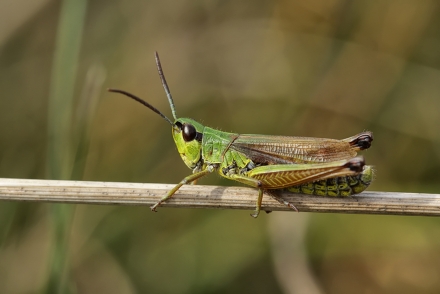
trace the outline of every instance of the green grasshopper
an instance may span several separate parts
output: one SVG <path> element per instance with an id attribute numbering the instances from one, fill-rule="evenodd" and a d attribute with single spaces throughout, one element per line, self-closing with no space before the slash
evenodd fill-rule
<path id="1" fill-rule="evenodd" d="M 165 119 L 172 127 L 172 135 L 180 155 L 185 164 L 194 172 L 185 178 L 171 190 L 159 201 L 151 207 L 152 211 L 173 196 L 182 185 L 192 183 L 205 176 L 216 171 L 222 176 L 228 179 L 240 182 L 258 189 L 255 212 L 250 216 L 257 217 L 260 212 L 263 194 L 266 193 L 279 202 L 297 211 L 294 205 L 284 200 L 276 192 L 281 189 L 286 189 L 292 192 L 312 195 L 335 196 L 350 196 L 364 191 L 372 181 L 372 171 L 371 166 L 366 166 L 363 157 L 355 157 L 358 151 L 369 148 L 373 139 L 372 133 L 367 131 L 342 140 L 306 137 L 297 137 L 228 133 L 205 126 L 190 118 L 177 118 L 173 100 L 164 75 L 157 51 L 155 56 L 158 72 L 172 111 L 174 122 L 150 104 L 134 95 L 122 90 L 109 89 L 109 91 L 126 95 L 144 105 Z"/>

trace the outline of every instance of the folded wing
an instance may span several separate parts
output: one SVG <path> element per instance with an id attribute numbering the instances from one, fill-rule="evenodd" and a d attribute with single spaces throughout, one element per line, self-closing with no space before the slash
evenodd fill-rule
<path id="1" fill-rule="evenodd" d="M 341 140 L 321 138 L 257 135 L 239 135 L 232 143 L 230 148 L 243 153 L 254 162 L 258 164 L 268 165 L 277 164 L 287 164 L 292 163 L 296 164 L 309 163 L 322 163 L 348 159 L 355 157 L 358 151 L 366 149 L 370 147 L 373 137 L 371 132 L 363 132 L 354 136 Z"/>

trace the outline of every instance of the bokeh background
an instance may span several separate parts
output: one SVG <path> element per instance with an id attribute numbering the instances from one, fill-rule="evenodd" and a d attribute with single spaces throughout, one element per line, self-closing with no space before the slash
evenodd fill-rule
<path id="1" fill-rule="evenodd" d="M 365 130 L 374 131 L 373 147 L 364 153 L 367 163 L 375 166 L 376 178 L 369 190 L 435 193 L 440 191 L 440 7 L 439 1 L 393 0 L 204 1 L 64 0 L 1 0 L 0 8 L 0 177 L 13 178 L 176 183 L 190 173 L 177 154 L 170 132 L 170 126 L 154 113 L 129 99 L 104 91 L 109 87 L 121 88 L 141 96 L 169 116 L 170 112 L 154 63 L 154 51 L 158 50 L 179 116 L 193 117 L 206 125 L 226 131 L 267 134 L 344 138 Z M 298 213 L 271 213 L 252 220 L 247 211 L 198 210 L 162 208 L 155 215 L 146 207 L 132 207 L 1 202 L 0 207 L 0 293 L 382 293 L 440 293 L 440 219 L 425 217 L 381 216 Z M 199 184 L 235 185 L 212 174 Z"/>

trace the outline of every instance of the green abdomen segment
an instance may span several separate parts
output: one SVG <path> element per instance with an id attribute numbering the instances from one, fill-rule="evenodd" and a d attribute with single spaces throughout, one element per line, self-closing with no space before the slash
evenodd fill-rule
<path id="1" fill-rule="evenodd" d="M 363 192 L 370 184 L 372 180 L 373 176 L 373 172 L 371 166 L 365 166 L 363 171 L 360 174 L 352 176 L 345 176 L 326 179 L 313 182 L 290 187 L 285 189 L 293 193 L 302 194 L 322 196 L 343 197 L 349 196 Z"/>

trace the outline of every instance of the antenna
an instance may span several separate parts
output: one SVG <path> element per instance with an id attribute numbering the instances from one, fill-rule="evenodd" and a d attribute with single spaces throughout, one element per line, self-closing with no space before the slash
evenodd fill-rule
<path id="1" fill-rule="evenodd" d="M 177 120 L 177 118 L 174 103 L 168 86 L 164 75 L 158 53 L 157 54 L 157 50 L 155 53 L 155 58 L 158 71 L 161 81 L 165 91 L 171 108 L 172 114 L 175 120 Z"/>

